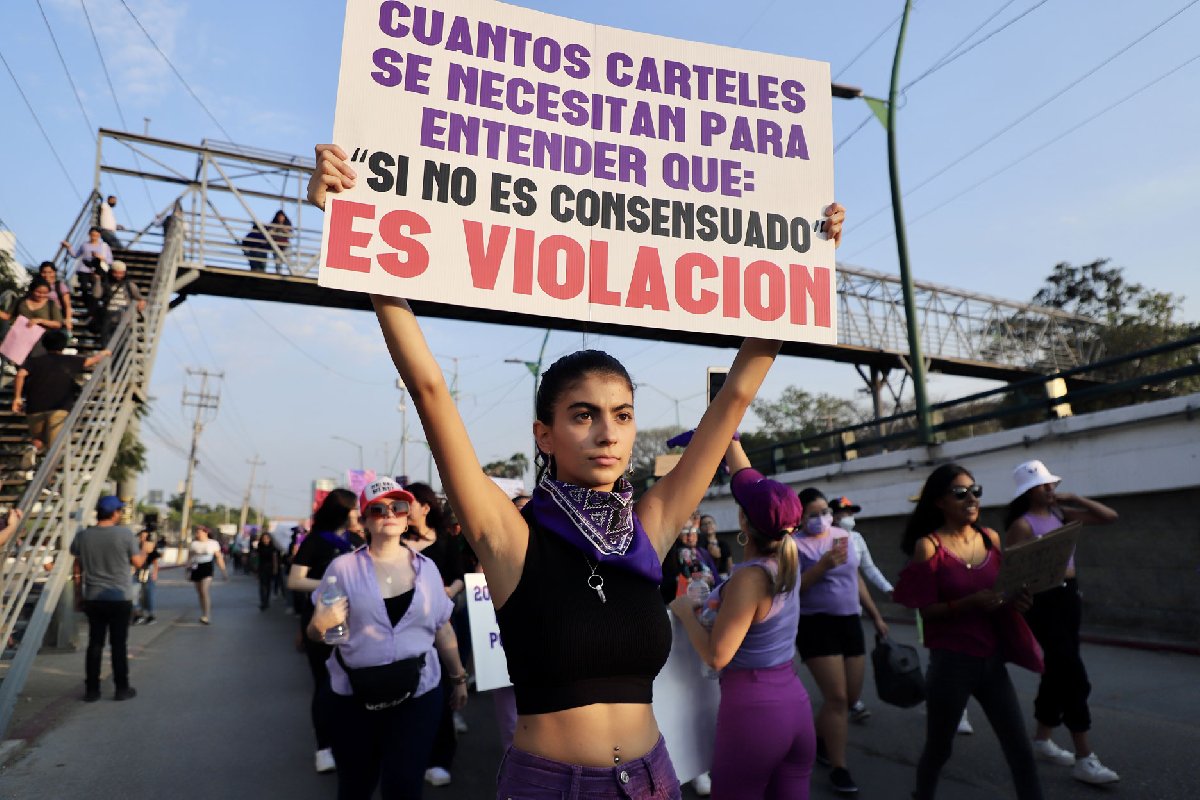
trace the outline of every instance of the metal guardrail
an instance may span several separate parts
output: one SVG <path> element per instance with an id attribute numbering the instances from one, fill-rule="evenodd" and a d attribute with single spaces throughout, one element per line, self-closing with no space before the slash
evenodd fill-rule
<path id="1" fill-rule="evenodd" d="M 932 428 L 935 436 L 943 440 L 957 434 L 973 436 L 1001 428 L 1008 421 L 1015 421 L 1014 427 L 1032 422 L 1061 416 L 1059 410 L 1088 404 L 1107 397 L 1138 391 L 1187 378 L 1200 377 L 1200 335 L 1193 336 L 1048 375 L 1015 382 L 999 388 L 932 405 L 931 410 L 937 420 Z M 841 427 L 748 450 L 747 455 L 754 466 L 765 474 L 775 474 L 918 446 L 918 432 L 914 412 L 905 412 L 871 421 Z M 1096 378 L 1111 369 L 1129 367 L 1132 377 L 1104 380 L 1081 386 L 1056 396 L 1047 394 L 1047 385 L 1058 380 Z M 1159 356 L 1190 351 L 1191 358 L 1187 363 L 1142 375 L 1145 362 Z M 1005 398 L 1017 398 L 989 409 L 982 408 L 989 402 L 999 403 Z"/>
<path id="2" fill-rule="evenodd" d="M 83 387 L 58 437 L 45 454 L 18 507 L 25 515 L 20 533 L 9 544 L 0 561 L 0 643 L 6 643 L 24 621 L 15 654 L 0 666 L 4 670 L 0 684 L 0 734 L 7 728 L 15 704 L 65 586 L 69 584 L 74 559 L 69 554 L 70 543 L 96 505 L 127 426 L 146 391 L 183 246 L 182 229 L 169 231 L 141 317 L 132 305 L 109 341 L 112 356 L 99 363 Z M 37 596 L 32 611 L 27 606 Z"/>

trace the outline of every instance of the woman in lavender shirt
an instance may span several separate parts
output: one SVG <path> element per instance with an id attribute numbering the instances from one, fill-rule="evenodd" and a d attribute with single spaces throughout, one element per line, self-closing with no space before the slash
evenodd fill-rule
<path id="1" fill-rule="evenodd" d="M 848 697 L 860 697 L 865 669 L 865 648 L 860 619 L 864 607 L 881 636 L 889 631 L 859 573 L 857 552 L 849 544 L 849 533 L 833 527 L 833 513 L 824 495 L 813 487 L 799 492 L 799 499 L 803 506 L 803 532 L 796 538 L 801 564 L 801 616 L 797 641 L 798 652 L 821 690 L 823 701 L 816 719 L 818 740 L 817 760 L 831 766 L 830 781 L 838 793 L 857 793 L 857 788 L 847 768 L 846 756 Z"/>
<path id="2" fill-rule="evenodd" d="M 332 746 L 337 768 L 339 800 L 369 799 L 379 784 L 383 800 L 421 798 L 424 775 L 441 715 L 443 693 L 440 685 L 443 668 L 447 670 L 453 694 L 449 703 L 455 710 L 465 705 L 467 675 L 459 656 L 457 640 L 449 620 L 454 606 L 443 590 L 442 579 L 433 562 L 405 546 L 401 539 L 408 527 L 408 512 L 413 496 L 386 477 L 367 486 L 360 497 L 360 508 L 369 536 L 369 546 L 335 558 L 325 572 L 325 581 L 334 576 L 349 598 L 327 605 L 319 600 L 320 588 L 314 594 L 315 611 L 306 632 L 313 641 L 322 639 L 326 631 L 346 621 L 349 637 L 326 662 L 337 703 Z M 414 658 L 420 672 L 411 696 L 392 698 L 373 707 L 355 692 L 366 670 Z"/>
<path id="3" fill-rule="evenodd" d="M 707 605 L 719 605 L 710 631 L 693 612 L 696 602 L 684 593 L 669 606 L 681 620 L 691 642 L 703 661 L 721 672 L 721 694 L 711 772 L 713 796 L 725 800 L 807 800 L 815 749 L 815 738 L 810 701 L 793 668 L 796 631 L 800 613 L 798 552 L 791 532 L 800 524 L 801 506 L 794 492 L 787 485 L 765 478 L 752 467 L 737 440 L 727 450 L 726 461 L 733 476 L 729 487 L 739 507 L 739 536 L 746 558 L 714 592 Z"/>

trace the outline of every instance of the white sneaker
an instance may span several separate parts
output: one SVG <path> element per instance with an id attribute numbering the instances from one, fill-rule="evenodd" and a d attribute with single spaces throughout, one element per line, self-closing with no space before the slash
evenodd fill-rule
<path id="1" fill-rule="evenodd" d="M 711 779 L 708 772 L 703 772 L 691 781 L 692 787 L 696 794 L 702 797 L 708 797 L 711 793 Z"/>
<path id="2" fill-rule="evenodd" d="M 1072 777 L 1088 784 L 1099 785 L 1113 783 L 1119 781 L 1119 775 L 1101 763 L 1095 753 L 1093 753 L 1076 761 L 1072 771 Z"/>
<path id="3" fill-rule="evenodd" d="M 426 770 L 425 775 L 425 781 L 433 786 L 444 786 L 451 783 L 451 774 L 446 770 L 440 767 L 433 767 Z"/>
<path id="4" fill-rule="evenodd" d="M 1076 764 L 1076 760 L 1074 754 L 1057 746 L 1052 740 L 1033 739 L 1032 746 L 1034 756 L 1039 760 L 1062 766 L 1072 766 Z"/>
<path id="5" fill-rule="evenodd" d="M 453 721 L 454 729 L 457 734 L 466 734 L 469 730 L 469 726 L 460 712 L 454 710 L 453 715 Z"/>
<path id="6" fill-rule="evenodd" d="M 328 773 L 336 770 L 336 764 L 331 749 L 327 748 L 315 751 L 315 768 L 318 773 Z"/>
<path id="7" fill-rule="evenodd" d="M 962 735 L 971 735 L 974 733 L 974 729 L 969 720 L 967 712 L 965 710 L 957 726 L 957 734 Z"/>

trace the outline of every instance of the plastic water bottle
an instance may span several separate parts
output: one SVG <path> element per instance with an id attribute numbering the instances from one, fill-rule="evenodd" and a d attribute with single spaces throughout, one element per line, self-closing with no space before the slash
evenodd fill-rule
<path id="1" fill-rule="evenodd" d="M 342 598 L 347 598 L 347 594 L 338 584 L 336 576 L 330 575 L 324 579 L 318 600 L 324 605 L 328 606 L 332 605 Z M 347 623 L 343 622 L 324 631 L 323 640 L 327 645 L 338 645 L 348 641 L 349 635 Z"/>
<path id="2" fill-rule="evenodd" d="M 707 599 L 711 591 L 707 581 L 698 575 L 690 580 L 687 587 L 687 596 L 696 602 L 703 604 Z"/>

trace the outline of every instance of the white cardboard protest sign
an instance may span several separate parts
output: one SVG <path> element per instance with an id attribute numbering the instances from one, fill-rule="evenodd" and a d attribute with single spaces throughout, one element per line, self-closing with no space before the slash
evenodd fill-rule
<path id="1" fill-rule="evenodd" d="M 1064 583 L 1069 560 L 1075 549 L 1082 526 L 1079 522 L 1071 522 L 1043 536 L 1005 549 L 1001 569 L 994 587 L 996 591 L 1010 594 L 1025 589 L 1034 594 L 1059 586 Z"/>
<path id="2" fill-rule="evenodd" d="M 666 664 L 655 680 L 653 688 L 653 706 L 655 717 L 666 744 L 678 778 L 684 783 L 710 770 L 714 749 L 716 721 L 721 689 L 717 680 L 704 677 L 703 666 L 680 621 L 670 613 L 673 633 L 672 648 Z"/>
<path id="3" fill-rule="evenodd" d="M 511 685 L 504 651 L 494 609 L 483 573 L 467 573 L 464 577 L 470 632 L 475 667 L 476 691 L 486 691 Z"/>
<path id="4" fill-rule="evenodd" d="M 509 313 L 613 325 L 826 343 L 836 343 L 834 249 L 822 231 L 823 210 L 833 199 L 831 100 L 828 64 L 604 27 L 489 0 L 462 0 L 436 6 L 387 0 L 347 0 L 334 137 L 360 178 L 354 190 L 331 197 L 326 208 L 319 285 Z"/>

